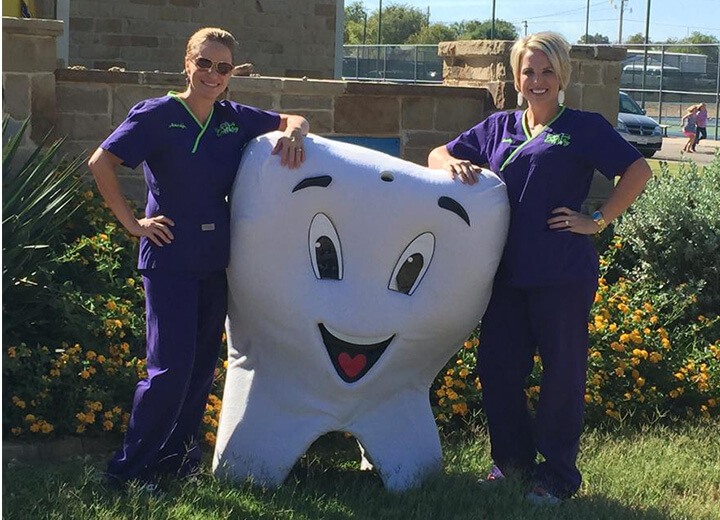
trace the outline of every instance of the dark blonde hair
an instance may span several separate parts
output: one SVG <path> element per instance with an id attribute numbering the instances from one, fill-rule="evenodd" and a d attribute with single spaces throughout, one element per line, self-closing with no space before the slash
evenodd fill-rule
<path id="1" fill-rule="evenodd" d="M 560 80 L 560 88 L 565 89 L 569 83 L 571 72 L 570 58 L 569 54 L 571 46 L 561 35 L 553 32 L 540 32 L 518 39 L 514 44 L 511 50 L 510 60 L 514 78 L 515 87 L 519 91 L 519 86 L 522 60 L 524 55 L 527 50 L 541 51 L 546 54 L 551 65 Z"/>
<path id="2" fill-rule="evenodd" d="M 234 51 L 237 46 L 237 42 L 231 33 L 223 29 L 211 27 L 206 27 L 198 30 L 188 39 L 186 50 L 186 56 L 190 57 L 195 55 L 199 46 L 206 42 L 217 42 L 227 47 L 230 51 L 232 56 L 234 57 Z"/>

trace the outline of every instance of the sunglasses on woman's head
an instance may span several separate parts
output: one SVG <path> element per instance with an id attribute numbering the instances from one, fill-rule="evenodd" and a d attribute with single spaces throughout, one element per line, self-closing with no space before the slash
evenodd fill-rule
<path id="1" fill-rule="evenodd" d="M 198 57 L 194 60 L 194 64 L 200 69 L 207 70 L 211 70 L 214 66 L 217 73 L 224 76 L 229 74 L 233 70 L 234 66 L 230 63 L 224 62 L 214 62 L 208 58 Z"/>

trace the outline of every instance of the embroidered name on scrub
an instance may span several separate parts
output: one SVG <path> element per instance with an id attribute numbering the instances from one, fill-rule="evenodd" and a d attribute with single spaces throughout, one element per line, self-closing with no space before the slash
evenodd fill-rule
<path id="1" fill-rule="evenodd" d="M 565 146 L 565 147 L 570 145 L 570 141 L 571 135 L 564 133 L 559 133 L 557 134 L 546 134 L 544 142 L 546 143 L 560 145 Z"/>
<path id="2" fill-rule="evenodd" d="M 169 128 L 173 128 L 184 129 L 188 128 L 182 123 L 170 123 L 168 127 Z"/>
<path id="3" fill-rule="evenodd" d="M 239 130 L 238 126 L 232 122 L 223 122 L 215 130 L 218 137 L 228 134 L 233 134 L 238 132 Z"/>

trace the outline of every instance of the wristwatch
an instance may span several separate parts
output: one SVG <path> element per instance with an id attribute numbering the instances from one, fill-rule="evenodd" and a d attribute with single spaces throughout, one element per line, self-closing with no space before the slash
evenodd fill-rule
<path id="1" fill-rule="evenodd" d="M 607 224 L 601 211 L 600 212 L 599 210 L 594 212 L 591 216 L 592 220 L 597 224 L 598 228 L 599 229 L 595 232 L 597 233 L 601 233 L 607 226 Z"/>

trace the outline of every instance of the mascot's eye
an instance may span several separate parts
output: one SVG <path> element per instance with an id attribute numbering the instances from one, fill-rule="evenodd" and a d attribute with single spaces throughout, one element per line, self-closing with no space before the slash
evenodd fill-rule
<path id="1" fill-rule="evenodd" d="M 434 251 L 434 236 L 430 233 L 424 233 L 413 240 L 400 257 L 393 271 L 388 288 L 395 291 L 410 295 L 414 292 L 422 279 L 430 264 Z"/>
<path id="2" fill-rule="evenodd" d="M 332 223 L 328 217 L 322 213 L 318 213 L 313 219 L 310 226 L 309 235 L 309 249 L 312 266 L 316 278 L 321 279 L 331 279 L 340 280 L 343 276 L 342 254 L 339 239 L 336 231 Z"/>

